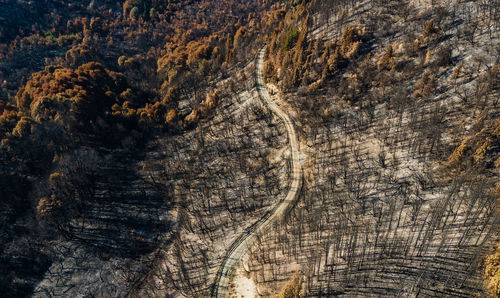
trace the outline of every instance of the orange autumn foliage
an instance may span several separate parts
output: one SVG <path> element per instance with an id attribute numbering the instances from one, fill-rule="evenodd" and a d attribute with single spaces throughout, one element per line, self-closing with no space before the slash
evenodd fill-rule
<path id="1" fill-rule="evenodd" d="M 68 68 L 63 68 L 47 67 L 45 70 L 35 73 L 25 86 L 19 90 L 16 96 L 17 104 L 20 110 L 24 113 L 28 113 L 34 118 L 45 117 L 49 114 L 61 112 L 56 109 L 63 106 L 70 107 L 70 110 L 87 119 L 91 119 L 112 105 L 121 93 L 126 90 L 127 85 L 122 75 L 108 70 L 101 64 L 96 62 L 90 62 L 79 67 L 75 70 Z M 47 109 L 51 109 L 50 113 Z"/>

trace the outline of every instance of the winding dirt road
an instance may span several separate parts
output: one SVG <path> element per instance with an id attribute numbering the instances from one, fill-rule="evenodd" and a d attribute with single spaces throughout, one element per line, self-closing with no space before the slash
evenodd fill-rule
<path id="1" fill-rule="evenodd" d="M 271 98 L 264 84 L 262 73 L 264 65 L 264 57 L 265 47 L 260 50 L 258 55 L 256 68 L 257 84 L 257 88 L 260 98 L 265 105 L 282 120 L 287 130 L 291 155 L 291 171 L 289 188 L 286 197 L 282 200 L 269 212 L 261 219 L 248 228 L 246 232 L 238 237 L 229 249 L 217 274 L 212 293 L 213 297 L 228 297 L 229 284 L 232 274 L 237 266 L 248 251 L 256 241 L 259 235 L 266 233 L 275 223 L 283 219 L 288 212 L 294 205 L 298 197 L 302 184 L 302 170 L 299 161 L 299 146 L 295 130 L 292 122 L 288 116 Z"/>

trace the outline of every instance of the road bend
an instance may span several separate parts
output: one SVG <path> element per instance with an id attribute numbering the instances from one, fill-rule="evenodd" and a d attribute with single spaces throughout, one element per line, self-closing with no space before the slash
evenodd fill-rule
<path id="1" fill-rule="evenodd" d="M 299 195 L 302 184 L 302 170 L 299 161 L 299 146 L 297 136 L 292 122 L 288 115 L 272 100 L 265 86 L 263 78 L 264 57 L 265 47 L 259 51 L 256 63 L 256 68 L 257 90 L 261 100 L 275 115 L 279 117 L 286 127 L 291 155 L 291 173 L 288 191 L 285 198 L 280 201 L 276 206 L 263 217 L 251 226 L 234 241 L 225 256 L 216 277 L 211 295 L 213 297 L 228 297 L 228 293 L 230 280 L 235 270 L 248 251 L 256 242 L 259 235 L 262 235 L 269 231 L 274 224 L 282 220 L 294 205 Z"/>

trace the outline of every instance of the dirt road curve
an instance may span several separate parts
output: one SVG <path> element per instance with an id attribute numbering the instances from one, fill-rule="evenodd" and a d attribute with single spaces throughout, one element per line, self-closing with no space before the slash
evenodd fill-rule
<path id="1" fill-rule="evenodd" d="M 218 272 L 214 285 L 212 296 L 217 297 L 226 297 L 228 294 L 229 281 L 235 269 L 249 249 L 257 241 L 257 236 L 266 233 L 272 226 L 276 222 L 282 219 L 293 206 L 298 197 L 300 189 L 302 185 L 302 170 L 299 161 L 299 146 L 295 130 L 291 120 L 288 116 L 271 98 L 264 84 L 262 73 L 264 65 L 264 57 L 265 47 L 260 50 L 258 55 L 256 68 L 257 84 L 257 88 L 260 98 L 265 105 L 282 120 L 287 130 L 291 155 L 291 171 L 289 188 L 286 197 L 278 203 L 271 212 L 254 224 L 243 234 L 239 236 L 229 249 Z"/>

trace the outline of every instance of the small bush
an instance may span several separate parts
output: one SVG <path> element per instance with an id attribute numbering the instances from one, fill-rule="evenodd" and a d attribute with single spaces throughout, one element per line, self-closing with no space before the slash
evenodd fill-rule
<path id="1" fill-rule="evenodd" d="M 378 69 L 380 70 L 390 68 L 391 65 L 394 59 L 393 56 L 393 48 L 392 46 L 393 45 L 389 46 L 384 55 L 377 63 Z"/>
<path id="2" fill-rule="evenodd" d="M 416 89 L 413 94 L 415 96 L 425 96 L 430 95 L 436 90 L 437 86 L 435 76 L 429 74 L 431 73 L 427 72 L 422 76 L 422 77 L 416 84 Z"/>
<path id="3" fill-rule="evenodd" d="M 423 44 L 428 41 L 428 40 L 432 34 L 437 33 L 437 29 L 434 26 L 434 24 L 432 20 L 431 20 L 429 21 L 428 21 L 424 30 L 419 41 L 420 41 L 420 44 Z"/>
<path id="4" fill-rule="evenodd" d="M 12 136 L 13 135 L 16 137 L 21 138 L 29 134 L 31 129 L 31 119 L 28 117 L 22 117 L 17 123 L 15 127 L 12 132 Z"/>
<path id="5" fill-rule="evenodd" d="M 455 69 L 452 74 L 451 77 L 451 79 L 457 79 L 460 75 L 462 71 L 462 64 L 459 64 Z"/>
<path id="6" fill-rule="evenodd" d="M 279 295 L 276 296 L 276 298 L 299 298 L 301 294 L 302 286 L 302 280 L 298 273 L 295 273 L 289 282 L 284 286 Z"/>
<path id="7" fill-rule="evenodd" d="M 281 44 L 281 48 L 283 51 L 287 51 L 293 48 L 295 45 L 297 41 L 299 36 L 299 32 L 297 27 L 292 26 L 292 27 L 289 28 L 284 39 Z"/>
<path id="8" fill-rule="evenodd" d="M 130 10 L 129 17 L 130 19 L 134 19 L 134 20 L 138 18 L 139 14 L 139 11 L 138 7 L 134 7 Z"/>
<path id="9" fill-rule="evenodd" d="M 173 124 L 176 120 L 177 122 L 177 114 L 176 110 L 172 109 L 167 113 L 165 121 L 168 124 Z"/>
<path id="10" fill-rule="evenodd" d="M 347 59 L 353 57 L 358 51 L 362 43 L 362 40 L 366 32 L 365 28 L 360 26 L 353 27 L 349 26 L 345 28 L 340 39 L 341 54 Z"/>
<path id="11" fill-rule="evenodd" d="M 41 219 L 50 221 L 51 217 L 62 207 L 62 201 L 58 200 L 52 195 L 50 198 L 44 197 L 41 198 L 38 203 L 37 208 L 37 214 Z"/>
<path id="12" fill-rule="evenodd" d="M 470 143 L 471 137 L 467 138 L 456 148 L 450 156 L 448 160 L 448 166 L 452 166 L 456 165 L 461 162 L 464 156 L 464 154 L 466 150 L 469 146 L 469 141 Z"/>
<path id="13" fill-rule="evenodd" d="M 492 255 L 488 256 L 485 262 L 485 270 L 484 274 L 485 280 L 485 285 L 488 291 L 488 294 L 492 297 L 500 297 L 500 243 L 496 248 L 495 252 Z"/>

